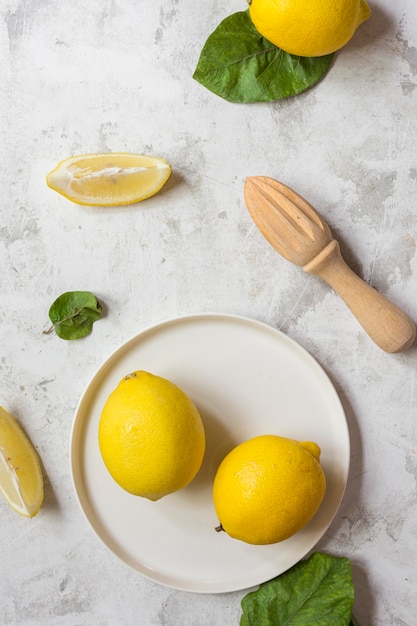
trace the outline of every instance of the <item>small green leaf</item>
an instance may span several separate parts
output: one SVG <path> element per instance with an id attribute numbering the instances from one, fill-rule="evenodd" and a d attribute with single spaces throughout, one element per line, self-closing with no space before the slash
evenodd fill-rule
<path id="1" fill-rule="evenodd" d="M 346 558 L 335 557 L 317 552 L 308 559 L 300 562 L 279 577 L 261 585 L 256 591 L 248 593 L 241 601 L 243 612 L 239 626 L 283 626 L 289 624 L 293 626 L 303 626 L 307 624 L 325 626 L 349 626 L 351 621 L 354 592 L 351 573 L 350 561 Z"/>
<path id="2" fill-rule="evenodd" d="M 261 36 L 252 23 L 248 10 L 235 13 L 223 20 L 207 40 L 202 50 L 193 78 L 217 95 L 229 101 L 245 103 L 274 101 L 301 93 L 316 84 L 329 70 L 334 54 L 318 57 L 300 57 L 285 52 Z"/>
<path id="3" fill-rule="evenodd" d="M 60 338 L 67 340 L 73 340 L 81 338 L 89 334 L 92 329 L 93 323 L 100 318 L 102 310 L 102 306 L 93 294 L 87 291 L 74 291 L 64 293 L 56 299 L 49 309 L 49 317 L 53 325 L 47 332 L 48 334 L 53 328 Z"/>

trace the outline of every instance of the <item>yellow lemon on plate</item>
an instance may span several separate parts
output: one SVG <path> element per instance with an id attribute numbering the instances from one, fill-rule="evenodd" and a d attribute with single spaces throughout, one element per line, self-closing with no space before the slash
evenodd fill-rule
<path id="1" fill-rule="evenodd" d="M 157 157 L 127 153 L 105 153 L 101 154 L 88 154 L 69 157 L 61 162 L 47 175 L 46 180 L 48 186 L 73 202 L 81 205 L 98 206 L 117 206 L 136 203 L 154 195 L 161 189 L 168 179 L 171 173 L 171 168 L 165 159 Z"/>
<path id="2" fill-rule="evenodd" d="M 0 492 L 11 507 L 22 516 L 32 518 L 38 513 L 44 498 L 44 481 L 39 456 L 28 437 L 18 422 L 4 408 L 0 407 Z"/>
<path id="3" fill-rule="evenodd" d="M 213 485 L 213 500 L 217 516 L 221 526 L 216 530 L 223 530 L 232 537 L 250 544 L 270 544 L 282 541 L 290 537 L 300 530 L 310 521 L 317 511 L 324 497 L 326 486 L 326 478 L 319 462 L 320 448 L 315 442 L 299 442 L 295 440 L 274 435 L 262 435 L 243 442 L 232 450 L 223 460 L 217 470 Z"/>
<path id="4" fill-rule="evenodd" d="M 351 39 L 359 25 L 369 17 L 371 12 L 366 0 L 251 0 L 249 11 L 252 22 L 260 34 L 282 50 L 293 55 L 308 57 L 324 56 L 342 48 Z"/>
<path id="5" fill-rule="evenodd" d="M 100 417 L 98 435 L 100 451 L 105 465 L 113 479 L 125 490 L 135 495 L 144 497 L 154 501 L 185 487 L 194 479 L 202 463 L 205 450 L 205 431 L 199 412 L 194 404 L 184 391 L 168 380 L 145 371 L 136 371 L 124 377 L 106 401 Z"/>

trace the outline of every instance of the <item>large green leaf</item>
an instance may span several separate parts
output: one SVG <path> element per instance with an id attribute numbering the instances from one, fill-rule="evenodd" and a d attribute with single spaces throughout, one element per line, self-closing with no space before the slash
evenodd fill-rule
<path id="1" fill-rule="evenodd" d="M 327 73 L 333 58 L 333 54 L 320 57 L 302 57 L 289 54 L 272 44 L 258 33 L 251 20 L 248 10 L 235 13 L 223 20 L 216 29 L 208 38 L 203 48 L 193 77 L 211 91 L 229 101 L 246 103 L 274 101 L 301 93 L 314 85 Z"/>
<path id="2" fill-rule="evenodd" d="M 290 624 L 294 626 L 318 625 L 323 626 L 350 626 L 354 596 L 350 562 L 347 558 L 336 557 L 317 552 L 308 559 L 300 562 L 282 575 L 260 586 L 256 591 L 248 593 L 242 600 L 243 613 L 239 626 L 282 626 Z"/>

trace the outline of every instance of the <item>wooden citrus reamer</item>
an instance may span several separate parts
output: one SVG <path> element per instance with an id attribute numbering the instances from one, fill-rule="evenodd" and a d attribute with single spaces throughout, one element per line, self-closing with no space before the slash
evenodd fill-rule
<path id="1" fill-rule="evenodd" d="M 302 267 L 305 272 L 318 276 L 328 283 L 341 297 L 367 333 L 382 350 L 391 353 L 403 351 L 410 347 L 415 340 L 416 332 L 416 325 L 404 312 L 364 281 L 350 269 L 342 257 L 338 242 L 333 238 L 329 227 L 312 206 L 297 193 L 283 184 L 271 178 L 255 176 L 246 178 L 244 189 L 244 196 L 247 207 L 256 225 L 272 246 L 289 261 Z"/>

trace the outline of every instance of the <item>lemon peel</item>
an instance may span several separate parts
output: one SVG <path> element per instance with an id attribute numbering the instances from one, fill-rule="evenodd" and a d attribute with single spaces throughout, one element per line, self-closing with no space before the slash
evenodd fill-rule
<path id="1" fill-rule="evenodd" d="M 100 451 L 105 465 L 110 474 L 120 487 L 132 494 L 155 501 L 186 486 L 193 480 L 201 466 L 205 450 L 205 435 L 203 423 L 196 407 L 186 393 L 173 383 L 163 378 L 144 371 L 136 371 L 124 377 L 105 402 L 100 418 L 98 435 Z"/>
<path id="2" fill-rule="evenodd" d="M 289 54 L 306 57 L 314 57 L 328 55 L 340 49 L 347 44 L 354 34 L 359 25 L 369 18 L 371 11 L 366 0 L 308 0 L 288 0 L 284 2 L 280 0 L 251 0 L 249 11 L 252 22 L 260 34 L 272 43 Z"/>
<path id="3" fill-rule="evenodd" d="M 218 467 L 213 484 L 213 501 L 220 524 L 215 530 L 223 530 L 232 537 L 250 544 L 263 545 L 282 541 L 290 537 L 303 528 L 316 513 L 324 497 L 326 486 L 326 479 L 319 462 L 320 447 L 315 442 L 302 442 L 274 435 L 261 435 L 241 443 L 226 456 Z"/>

